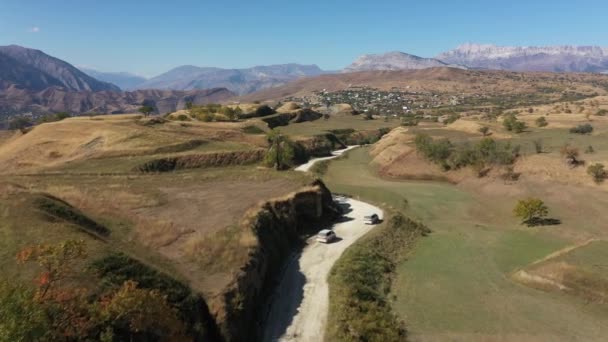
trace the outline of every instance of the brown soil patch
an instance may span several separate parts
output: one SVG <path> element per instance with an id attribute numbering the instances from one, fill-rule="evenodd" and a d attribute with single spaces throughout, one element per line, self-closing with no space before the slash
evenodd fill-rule
<path id="1" fill-rule="evenodd" d="M 165 222 L 160 230 L 152 231 L 142 226 L 138 227 L 136 233 L 145 244 L 161 248 L 162 253 L 172 258 L 183 256 L 183 244 L 189 239 L 185 236 L 197 236 L 209 234 L 221 230 L 230 225 L 237 223 L 249 208 L 266 199 L 284 195 L 298 188 L 298 184 L 282 179 L 274 179 L 261 182 L 239 181 L 229 181 L 209 182 L 202 185 L 195 185 L 186 188 L 182 187 L 160 188 L 166 203 L 162 206 L 135 210 L 137 216 L 153 222 Z"/>

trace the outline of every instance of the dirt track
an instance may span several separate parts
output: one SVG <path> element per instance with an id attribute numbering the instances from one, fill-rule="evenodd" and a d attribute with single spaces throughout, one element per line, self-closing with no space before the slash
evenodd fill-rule
<path id="1" fill-rule="evenodd" d="M 336 198 L 346 210 L 344 220 L 335 224 L 333 228 L 339 240 L 330 244 L 324 244 L 314 241 L 314 237 L 308 240 L 308 244 L 299 255 L 295 256 L 288 264 L 280 283 L 274 296 L 264 332 L 263 341 L 323 341 L 324 332 L 328 313 L 329 297 L 327 277 L 332 267 L 347 247 L 371 230 L 374 226 L 363 224 L 363 216 L 376 213 L 382 218 L 383 212 L 378 208 L 363 202 L 346 198 Z"/>
<path id="2" fill-rule="evenodd" d="M 307 172 L 316 162 L 324 160 L 328 160 L 336 158 L 340 156 L 344 153 L 354 148 L 358 147 L 358 145 L 353 145 L 355 146 L 349 146 L 346 148 L 341 150 L 337 150 L 332 152 L 332 156 L 312 159 L 310 161 L 295 168 L 295 171 Z"/>

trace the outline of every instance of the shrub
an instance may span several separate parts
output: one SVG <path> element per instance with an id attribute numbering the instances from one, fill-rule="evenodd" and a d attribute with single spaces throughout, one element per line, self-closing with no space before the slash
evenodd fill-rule
<path id="1" fill-rule="evenodd" d="M 514 209 L 514 215 L 522 220 L 522 224 L 526 224 L 530 226 L 548 215 L 548 208 L 543 201 L 537 198 L 530 198 L 523 200 L 519 200 Z"/>
<path id="2" fill-rule="evenodd" d="M 184 114 L 181 114 L 177 116 L 177 120 L 180 121 L 189 121 L 189 117 L 188 116 Z"/>
<path id="3" fill-rule="evenodd" d="M 12 119 L 9 124 L 9 129 L 14 130 L 20 130 L 23 134 L 27 133 L 27 129 L 34 124 L 33 123 L 30 118 L 24 117 L 17 117 L 13 119 Z"/>
<path id="4" fill-rule="evenodd" d="M 460 119 L 461 116 L 459 114 L 453 113 L 452 115 L 451 113 L 443 123 L 446 125 L 453 123 L 459 119 Z"/>
<path id="5" fill-rule="evenodd" d="M 561 148 L 560 153 L 566 160 L 569 165 L 573 167 L 577 166 L 583 163 L 582 161 L 578 159 L 579 155 L 579 151 L 578 148 L 570 146 L 571 145 L 565 145 Z"/>
<path id="6" fill-rule="evenodd" d="M 588 154 L 595 153 L 595 151 L 593 147 L 594 146 L 589 145 L 585 150 L 584 153 Z"/>
<path id="7" fill-rule="evenodd" d="M 512 128 L 515 133 L 522 133 L 527 127 L 527 126 L 524 122 L 520 121 L 515 121 L 513 124 Z"/>
<path id="8" fill-rule="evenodd" d="M 401 126 L 417 126 L 419 122 L 418 121 L 416 118 L 407 116 L 409 117 L 403 117 L 401 121 Z"/>
<path id="9" fill-rule="evenodd" d="M 263 134 L 265 133 L 264 130 L 263 130 L 256 126 L 252 125 L 249 125 L 242 128 L 241 131 L 246 134 Z"/>
<path id="10" fill-rule="evenodd" d="M 538 139 L 534 140 L 533 142 L 535 150 L 536 153 L 539 154 L 543 152 L 543 145 L 542 140 Z"/>
<path id="11" fill-rule="evenodd" d="M 608 110 L 606 109 L 601 109 L 597 111 L 595 115 L 600 116 L 606 116 L 608 114 Z"/>
<path id="12" fill-rule="evenodd" d="M 604 165 L 600 163 L 596 163 L 591 165 L 587 168 L 587 173 L 592 176 L 594 180 L 596 183 L 600 183 L 606 178 L 607 174 L 606 170 L 604 169 Z"/>
<path id="13" fill-rule="evenodd" d="M 256 117 L 262 117 L 274 114 L 275 112 L 272 108 L 267 105 L 262 105 L 255 110 L 255 113 Z"/>
<path id="14" fill-rule="evenodd" d="M 489 130 L 490 130 L 488 126 L 483 126 L 478 129 L 478 130 L 483 136 L 487 136 L 489 132 Z"/>
<path id="15" fill-rule="evenodd" d="M 526 124 L 524 122 L 517 120 L 516 116 L 515 115 L 511 113 L 512 114 L 507 114 L 505 118 L 504 117 L 503 125 L 507 131 L 513 131 L 519 133 L 523 132 L 526 128 Z"/>
<path id="16" fill-rule="evenodd" d="M 593 126 L 589 124 L 582 124 L 580 125 L 579 125 L 570 129 L 570 133 L 581 134 L 590 134 L 593 130 Z"/>
<path id="17" fill-rule="evenodd" d="M 548 125 L 548 123 L 545 117 L 538 117 L 535 122 L 538 128 L 539 127 L 544 127 Z"/>

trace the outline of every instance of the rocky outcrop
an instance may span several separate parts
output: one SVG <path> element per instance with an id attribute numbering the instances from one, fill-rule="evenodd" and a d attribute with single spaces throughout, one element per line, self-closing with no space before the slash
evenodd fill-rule
<path id="1" fill-rule="evenodd" d="M 230 286 L 215 302 L 210 303 L 210 309 L 215 318 L 221 332 L 226 341 L 255 341 L 260 329 L 259 325 L 263 315 L 264 305 L 273 288 L 273 281 L 291 254 L 300 246 L 307 231 L 318 226 L 320 222 L 333 220 L 341 215 L 340 209 L 333 201 L 331 193 L 320 180 L 310 186 L 284 198 L 265 202 L 247 216 L 242 224 L 245 229 L 251 229 L 257 240 L 257 245 L 250 250 L 248 262 L 243 266 Z"/>

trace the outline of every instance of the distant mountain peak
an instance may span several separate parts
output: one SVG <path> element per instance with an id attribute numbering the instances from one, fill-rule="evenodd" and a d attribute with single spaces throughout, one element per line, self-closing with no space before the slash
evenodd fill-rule
<path id="1" fill-rule="evenodd" d="M 0 73 L 5 74 L 13 74 L 8 81 L 13 84 L 27 88 L 31 87 L 35 84 L 37 88 L 42 88 L 52 86 L 59 86 L 64 88 L 69 91 L 119 91 L 120 89 L 115 85 L 97 80 L 79 70 L 70 64 L 54 57 L 50 56 L 39 50 L 27 48 L 16 45 L 11 45 L 7 46 L 0 46 L 0 55 L 4 56 L 3 63 L 0 64 Z M 10 71 L 16 68 L 23 70 L 27 69 L 27 73 L 16 74 Z"/>
<path id="2" fill-rule="evenodd" d="M 350 65 L 343 70 L 343 72 L 349 72 L 375 70 L 396 70 L 419 69 L 423 69 L 435 67 L 444 67 L 451 66 L 441 61 L 441 60 L 430 58 L 425 58 L 398 51 L 393 51 L 382 54 L 367 54 L 359 57 Z"/>
<path id="3" fill-rule="evenodd" d="M 499 46 L 491 44 L 481 44 L 467 43 L 459 46 L 455 49 L 440 54 L 436 58 L 446 62 L 462 64 L 474 68 L 499 69 L 518 71 L 588 72 L 600 72 L 608 70 L 608 48 L 596 46 L 575 46 L 571 45 L 549 46 Z"/>

